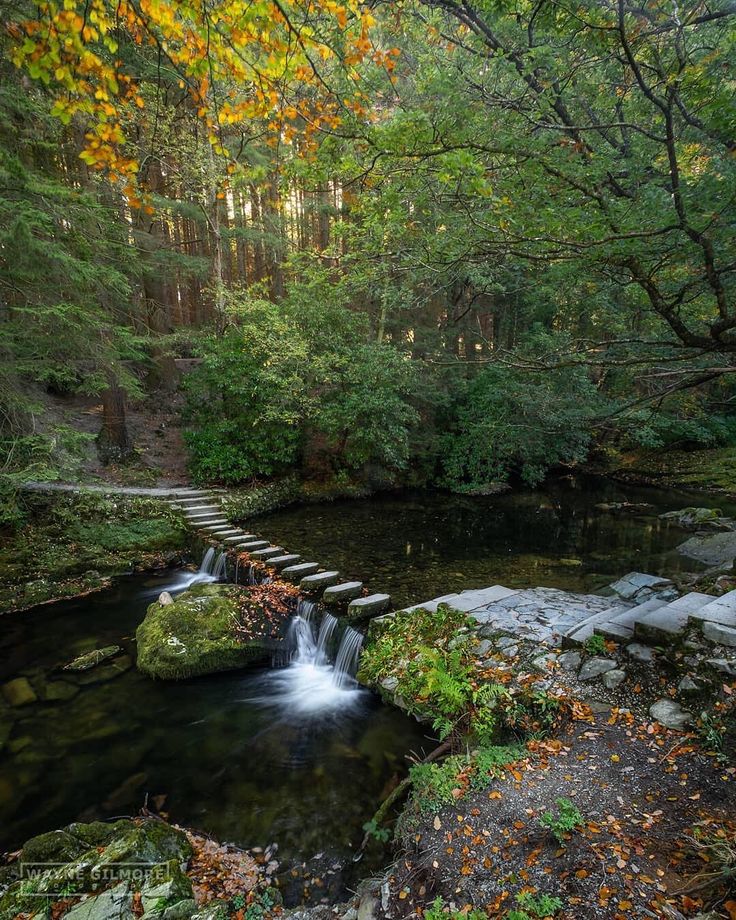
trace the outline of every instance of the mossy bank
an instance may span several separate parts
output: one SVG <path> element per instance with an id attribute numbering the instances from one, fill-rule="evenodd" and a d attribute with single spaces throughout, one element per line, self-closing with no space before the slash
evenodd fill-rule
<path id="1" fill-rule="evenodd" d="M 187 558 L 190 538 L 183 516 L 162 499 L 136 496 L 110 495 L 81 491 L 79 492 L 27 493 L 24 498 L 25 518 L 14 527 L 6 529 L 2 536 L 0 552 L 0 613 L 24 609 L 50 601 L 78 595 L 105 586 L 111 576 L 179 564 Z"/>

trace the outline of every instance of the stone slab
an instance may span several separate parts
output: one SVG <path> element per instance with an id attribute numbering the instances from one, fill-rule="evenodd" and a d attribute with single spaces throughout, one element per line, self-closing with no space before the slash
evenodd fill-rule
<path id="1" fill-rule="evenodd" d="M 270 546 L 251 552 L 250 554 L 251 558 L 261 561 L 265 561 L 273 557 L 281 555 L 285 552 L 282 546 Z"/>
<path id="2" fill-rule="evenodd" d="M 284 554 L 270 557 L 267 561 L 267 566 L 273 568 L 278 571 L 290 565 L 297 563 L 302 557 L 298 554 Z"/>
<path id="3" fill-rule="evenodd" d="M 270 542 L 265 540 L 251 539 L 236 544 L 236 549 L 245 552 L 251 553 L 256 550 L 265 549 L 270 546 Z"/>
<path id="4" fill-rule="evenodd" d="M 720 597 L 707 596 L 707 600 L 699 609 L 692 612 L 691 619 L 695 622 L 701 622 L 712 621 L 723 625 L 736 627 L 736 591 L 730 591 Z"/>
<path id="5" fill-rule="evenodd" d="M 358 581 L 345 582 L 328 586 L 323 593 L 322 600 L 326 605 L 345 603 L 350 601 L 359 596 L 363 587 L 363 583 Z"/>
<path id="6" fill-rule="evenodd" d="M 634 571 L 629 573 L 610 585 L 611 590 L 620 597 L 626 600 L 633 600 L 639 592 L 645 589 L 651 591 L 662 589 L 673 585 L 670 579 Z"/>
<path id="7" fill-rule="evenodd" d="M 281 570 L 282 577 L 291 582 L 296 583 L 300 582 L 302 578 L 317 573 L 320 567 L 318 563 L 306 562 L 287 566 Z"/>
<path id="8" fill-rule="evenodd" d="M 692 537 L 677 547 L 678 553 L 701 562 L 706 565 L 729 569 L 733 567 L 733 561 L 736 556 L 736 532 L 722 532 L 713 534 L 699 534 Z"/>
<path id="9" fill-rule="evenodd" d="M 319 593 L 325 588 L 329 586 L 334 585 L 338 582 L 340 575 L 338 571 L 327 571 L 316 574 L 307 576 L 301 579 L 299 585 L 302 592 L 310 594 Z"/>
<path id="10" fill-rule="evenodd" d="M 390 595 L 378 593 L 364 597 L 359 597 L 349 603 L 347 614 L 349 618 L 358 619 L 377 616 L 386 612 L 390 605 L 391 600 Z"/>

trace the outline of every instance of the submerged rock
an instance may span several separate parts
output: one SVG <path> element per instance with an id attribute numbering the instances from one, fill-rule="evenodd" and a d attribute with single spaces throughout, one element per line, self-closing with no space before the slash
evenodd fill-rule
<path id="1" fill-rule="evenodd" d="M 122 648 L 116 644 L 99 649 L 94 649 L 77 657 L 63 667 L 63 670 L 73 672 L 83 672 L 91 669 L 122 652 Z"/>
<path id="2" fill-rule="evenodd" d="M 6 683 L 2 687 L 2 694 L 6 701 L 12 706 L 23 706 L 34 702 L 38 699 L 36 694 L 27 678 L 23 677 L 19 677 Z"/>
<path id="3" fill-rule="evenodd" d="M 703 529 L 734 530 L 732 519 L 723 517 L 720 509 L 697 507 L 688 507 L 683 509 L 669 512 L 659 515 L 659 519 L 673 523 L 686 529 Z"/>
<path id="4" fill-rule="evenodd" d="M 196 585 L 179 595 L 172 604 L 162 607 L 157 601 L 150 605 L 145 618 L 138 628 L 136 634 L 138 650 L 137 665 L 139 670 L 152 677 L 167 679 L 183 679 L 209 673 L 240 668 L 270 656 L 275 642 L 265 637 L 248 639 L 238 637 L 234 628 L 239 618 L 237 601 L 246 590 L 235 585 Z"/>

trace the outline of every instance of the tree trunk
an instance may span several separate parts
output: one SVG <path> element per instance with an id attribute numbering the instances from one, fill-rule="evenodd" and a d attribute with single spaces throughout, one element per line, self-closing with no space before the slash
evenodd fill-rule
<path id="1" fill-rule="evenodd" d="M 97 447 L 99 456 L 103 463 L 125 463 L 130 461 L 134 454 L 134 447 L 128 431 L 126 415 L 126 400 L 124 390 L 120 387 L 116 378 L 113 374 L 108 374 L 108 388 L 102 393 L 103 406 L 102 428 L 97 439 Z"/>

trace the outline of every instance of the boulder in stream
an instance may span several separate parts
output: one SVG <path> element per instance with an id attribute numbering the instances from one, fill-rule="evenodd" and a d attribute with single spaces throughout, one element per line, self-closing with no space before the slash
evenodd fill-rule
<path id="1" fill-rule="evenodd" d="M 145 619 L 137 629 L 136 636 L 138 652 L 137 665 L 139 670 L 151 677 L 167 679 L 184 679 L 209 673 L 241 668 L 259 660 L 268 659 L 274 647 L 274 640 L 265 637 L 246 639 L 240 637 L 236 630 L 239 619 L 238 601 L 248 589 L 226 584 L 203 584 L 194 586 L 180 594 L 173 603 L 162 607 L 157 600 L 149 606 Z"/>

